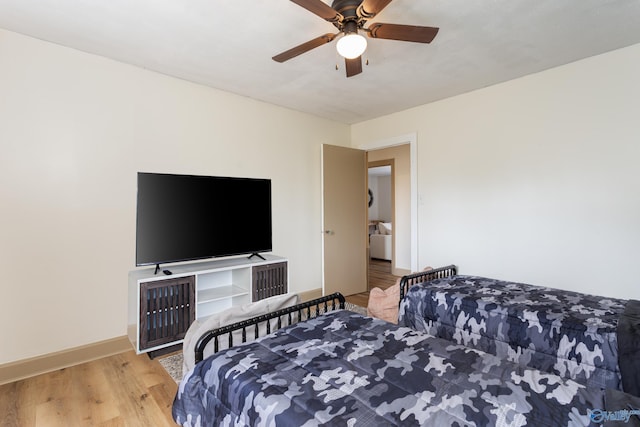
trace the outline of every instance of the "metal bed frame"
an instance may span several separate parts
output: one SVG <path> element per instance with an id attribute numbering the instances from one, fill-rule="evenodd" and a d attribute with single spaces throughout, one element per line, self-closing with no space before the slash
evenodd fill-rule
<path id="1" fill-rule="evenodd" d="M 402 277 L 400 283 L 400 293 L 399 304 L 404 298 L 410 287 L 416 284 L 436 279 L 452 276 L 457 274 L 457 267 L 454 265 L 447 266 L 411 274 Z"/>
<path id="2" fill-rule="evenodd" d="M 201 336 L 197 342 L 195 348 L 195 363 L 201 362 L 204 358 L 204 350 L 211 340 L 214 340 L 214 353 L 219 352 L 219 337 L 223 335 L 228 335 L 228 339 L 229 347 L 233 346 L 233 331 L 242 330 L 242 343 L 246 342 L 247 336 L 247 329 L 254 328 L 254 339 L 259 338 L 259 324 L 266 321 L 266 334 L 271 333 L 271 324 L 270 320 L 277 319 L 277 323 L 273 330 L 281 329 L 282 327 L 291 325 L 301 320 L 309 319 L 330 311 L 345 308 L 345 299 L 343 295 L 337 292 L 333 294 L 325 296 L 276 311 L 268 313 L 208 331 Z M 283 316 L 285 320 L 283 323 Z"/>

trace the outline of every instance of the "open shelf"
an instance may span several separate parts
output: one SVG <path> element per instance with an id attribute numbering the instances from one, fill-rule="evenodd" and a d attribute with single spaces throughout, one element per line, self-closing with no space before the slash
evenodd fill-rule
<path id="1" fill-rule="evenodd" d="M 235 285 L 228 286 L 222 286 L 198 291 L 197 296 L 198 304 L 202 304 L 235 297 L 249 294 L 249 290 Z"/>

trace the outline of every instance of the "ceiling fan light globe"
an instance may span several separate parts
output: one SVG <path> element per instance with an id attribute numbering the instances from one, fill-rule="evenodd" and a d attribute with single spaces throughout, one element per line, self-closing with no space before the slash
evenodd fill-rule
<path id="1" fill-rule="evenodd" d="M 356 33 L 349 33 L 339 39 L 337 43 L 336 48 L 339 54 L 344 57 L 348 59 L 355 59 L 363 54 L 367 47 L 367 41 L 365 37 Z"/>

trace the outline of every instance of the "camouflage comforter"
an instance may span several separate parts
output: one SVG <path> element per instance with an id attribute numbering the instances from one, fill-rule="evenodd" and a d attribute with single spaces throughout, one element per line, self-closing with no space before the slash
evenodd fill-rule
<path id="1" fill-rule="evenodd" d="M 572 379 L 594 387 L 605 387 L 622 390 L 621 377 L 618 361 L 618 340 L 617 331 L 618 321 L 625 308 L 626 301 L 519 283 L 514 283 L 479 277 L 457 275 L 412 286 L 400 306 L 399 324 L 493 354 L 507 360 Z"/>
<path id="2" fill-rule="evenodd" d="M 601 389 L 592 389 L 571 380 L 504 361 L 497 357 L 403 327 L 343 310 L 338 310 L 285 328 L 257 340 L 222 351 L 198 364 L 182 380 L 173 405 L 173 417 L 178 424 L 185 426 L 307 426 L 328 425 L 351 426 L 408 426 L 417 425 L 440 426 L 487 426 L 506 425 L 563 426 L 597 425 L 608 412 L 637 405 L 631 396 L 616 391 L 613 409 L 607 407 L 608 396 Z"/>

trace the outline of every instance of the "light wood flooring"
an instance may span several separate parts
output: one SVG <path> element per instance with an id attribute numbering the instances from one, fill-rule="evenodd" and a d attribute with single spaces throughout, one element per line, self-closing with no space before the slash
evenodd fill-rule
<path id="1" fill-rule="evenodd" d="M 145 355 L 136 355 L 134 350 L 0 386 L 0 427 L 21 427 L 94 426 L 109 427 L 114 426 L 151 427 L 176 426 L 171 416 L 171 406 L 178 386 L 156 360 L 151 360 Z"/>
<path id="2" fill-rule="evenodd" d="M 171 417 L 171 406 L 178 387 L 157 360 L 151 360 L 145 355 L 137 355 L 132 351 L 123 353 L 0 386 L 0 427 L 26 427 L 91 426 L 110 427 L 114 426 L 151 427 L 176 426 Z M 372 261 L 370 265 L 370 279 L 369 288 L 378 287 L 385 289 L 395 283 L 398 278 L 392 275 L 390 262 Z M 349 302 L 366 307 L 369 292 L 346 297 Z"/>
<path id="3" fill-rule="evenodd" d="M 368 289 L 372 289 L 375 287 L 386 289 L 394 284 L 399 277 L 391 274 L 391 262 L 380 260 L 370 260 L 369 267 L 369 284 Z M 362 293 L 349 296 L 345 296 L 347 301 L 360 306 L 365 307 L 367 306 L 369 297 L 369 291 Z"/>

